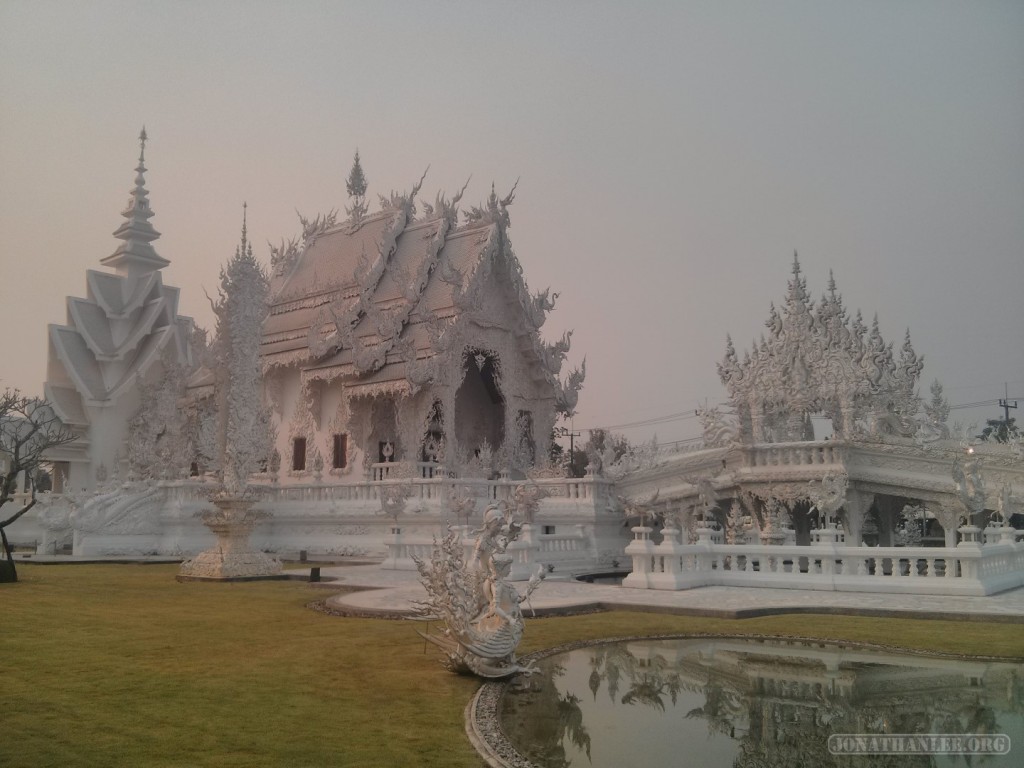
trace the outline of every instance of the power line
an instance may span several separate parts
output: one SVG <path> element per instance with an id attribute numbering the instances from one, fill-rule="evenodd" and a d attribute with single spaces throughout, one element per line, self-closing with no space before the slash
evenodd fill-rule
<path id="1" fill-rule="evenodd" d="M 652 426 L 697 418 L 697 414 L 693 410 L 679 412 L 637 421 L 610 425 L 603 425 L 599 427 L 581 427 L 581 430 L 592 431 L 596 429 L 615 430 L 621 430 Z M 1005 402 L 1014 399 L 1024 399 L 1024 397 L 1018 398 L 1011 398 L 1007 397 L 950 405 L 950 410 L 954 410 L 990 406 L 997 406 L 1005 409 Z"/>
<path id="2" fill-rule="evenodd" d="M 593 427 L 581 428 L 590 431 L 597 429 L 605 429 L 609 430 L 618 429 L 626 429 L 653 425 L 696 418 L 697 416 L 695 412 L 691 410 L 685 412 L 681 412 L 634 422 Z"/>

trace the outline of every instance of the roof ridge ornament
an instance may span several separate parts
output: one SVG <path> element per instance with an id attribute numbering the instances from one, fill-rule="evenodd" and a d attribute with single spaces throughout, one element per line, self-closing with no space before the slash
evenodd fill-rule
<path id="1" fill-rule="evenodd" d="M 368 210 L 368 204 L 366 200 L 366 193 L 368 184 L 360 162 L 359 151 L 357 147 L 354 155 L 353 164 L 346 182 L 346 190 L 352 202 L 352 206 L 346 206 L 345 210 L 353 231 L 359 227 Z"/>
<path id="2" fill-rule="evenodd" d="M 241 242 L 240 246 L 236 248 L 236 255 L 246 255 L 246 250 L 250 256 L 252 252 L 251 244 L 247 241 L 247 202 L 243 200 L 243 220 L 241 232 Z"/>
<path id="3" fill-rule="evenodd" d="M 504 229 L 510 227 L 510 220 L 507 209 L 514 201 L 516 189 L 520 180 L 518 177 L 506 197 L 498 199 L 494 182 L 493 181 L 491 191 L 485 206 L 475 206 L 465 215 L 466 224 L 485 223 L 499 224 Z"/>

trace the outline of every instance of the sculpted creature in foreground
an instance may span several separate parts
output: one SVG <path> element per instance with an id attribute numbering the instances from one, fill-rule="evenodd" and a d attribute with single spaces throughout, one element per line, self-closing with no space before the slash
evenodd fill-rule
<path id="1" fill-rule="evenodd" d="M 459 531 L 449 529 L 434 551 L 430 562 L 416 561 L 428 598 L 419 606 L 422 619 L 441 621 L 442 629 L 420 633 L 445 653 L 444 666 L 454 672 L 475 674 L 487 678 L 501 678 L 529 670 L 516 662 L 515 651 L 523 635 L 525 623 L 520 606 L 532 593 L 544 578 L 541 567 L 530 581 L 527 590 L 521 595 L 509 580 L 512 558 L 504 553 L 519 534 L 522 527 L 512 520 L 504 505 L 490 505 L 485 512 L 483 527 L 474 532 L 477 537 L 467 563 L 465 552 L 468 547 Z"/>

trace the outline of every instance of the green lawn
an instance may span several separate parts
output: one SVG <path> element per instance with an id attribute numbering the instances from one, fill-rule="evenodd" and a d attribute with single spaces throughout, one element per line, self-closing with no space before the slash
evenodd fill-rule
<path id="1" fill-rule="evenodd" d="M 306 605 L 329 594 L 300 582 L 178 583 L 173 579 L 178 566 L 134 565 L 19 565 L 20 583 L 0 585 L 0 766 L 481 766 L 463 731 L 463 711 L 478 683 L 443 671 L 410 622 L 340 618 L 309 610 Z M 879 642 L 936 651 L 1024 657 L 1024 631 L 1020 625 L 817 616 L 773 617 L 736 621 L 618 612 L 529 620 L 522 653 L 583 638 L 687 632 L 782 634 Z"/>

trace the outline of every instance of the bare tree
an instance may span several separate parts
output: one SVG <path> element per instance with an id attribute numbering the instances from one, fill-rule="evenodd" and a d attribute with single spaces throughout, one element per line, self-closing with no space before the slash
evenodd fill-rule
<path id="1" fill-rule="evenodd" d="M 0 454 L 6 459 L 7 471 L 0 481 L 0 510 L 16 498 L 19 476 L 23 475 L 26 479 L 28 495 L 20 509 L 0 521 L 0 536 L 9 567 L 9 574 L 6 580 L 0 571 L 0 580 L 18 581 L 12 553 L 5 530 L 35 505 L 38 477 L 45 452 L 50 449 L 74 441 L 75 434 L 63 424 L 48 402 L 40 398 L 23 396 L 17 389 L 6 389 L 0 397 Z"/>

